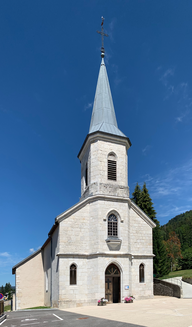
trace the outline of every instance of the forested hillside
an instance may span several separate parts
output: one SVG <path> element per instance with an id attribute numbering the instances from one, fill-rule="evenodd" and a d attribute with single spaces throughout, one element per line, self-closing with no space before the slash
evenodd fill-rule
<path id="1" fill-rule="evenodd" d="M 192 210 L 191 210 L 179 215 L 172 219 L 166 224 L 161 227 L 162 234 L 164 239 L 164 241 L 167 247 L 168 255 L 174 259 L 178 259 L 174 262 L 176 263 L 175 267 L 185 269 L 192 269 Z M 179 248 L 181 248 L 181 252 L 174 253 L 176 246 L 178 251 Z M 170 250 L 170 243 L 172 247 Z"/>
<path id="2" fill-rule="evenodd" d="M 170 271 L 184 269 L 192 269 L 192 210 L 191 210 L 179 215 L 172 219 L 166 224 L 160 227 L 160 223 L 156 217 L 156 212 L 153 206 L 153 203 L 145 183 L 143 184 L 143 188 L 141 188 L 137 182 L 134 192 L 132 194 L 132 201 L 138 206 L 155 222 L 156 226 L 153 230 L 153 252 L 155 256 L 153 262 L 153 270 L 154 276 L 158 277 L 166 274 Z"/>
<path id="3" fill-rule="evenodd" d="M 180 240 L 181 244 L 181 250 L 184 251 L 189 248 L 192 248 L 192 210 L 190 210 L 173 218 L 166 224 L 162 226 L 161 227 L 161 228 L 163 235 L 164 240 L 167 241 L 169 238 L 169 233 L 174 231 L 176 233 Z"/>

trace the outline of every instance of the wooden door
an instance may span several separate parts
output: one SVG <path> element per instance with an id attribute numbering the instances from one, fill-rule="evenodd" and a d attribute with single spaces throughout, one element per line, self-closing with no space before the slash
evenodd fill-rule
<path id="1" fill-rule="evenodd" d="M 113 277 L 113 303 L 119 303 L 120 301 L 120 277 Z"/>
<path id="2" fill-rule="evenodd" d="M 105 276 L 105 298 L 108 299 L 108 303 L 113 303 L 113 278 L 111 277 Z"/>
<path id="3" fill-rule="evenodd" d="M 110 303 L 116 303 L 120 302 L 120 271 L 118 267 L 114 264 L 110 264 L 106 269 L 105 274 L 105 298 L 109 300 L 107 301 Z"/>

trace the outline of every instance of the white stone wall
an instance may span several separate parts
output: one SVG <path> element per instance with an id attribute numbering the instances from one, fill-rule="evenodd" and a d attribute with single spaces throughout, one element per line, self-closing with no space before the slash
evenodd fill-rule
<path id="1" fill-rule="evenodd" d="M 150 225 L 146 222 L 131 208 L 129 211 L 130 227 L 130 250 L 132 254 L 152 254 L 153 249 L 152 238 L 152 229 Z"/>
<path id="2" fill-rule="evenodd" d="M 87 205 L 69 217 L 64 220 L 60 223 L 60 232 L 59 237 L 60 241 L 59 250 L 60 253 L 88 253 L 90 249 L 89 248 L 89 205 Z"/>
<path id="3" fill-rule="evenodd" d="M 88 184 L 90 180 L 91 163 L 90 156 L 90 146 L 89 146 L 86 151 L 82 159 L 81 164 L 81 194 L 82 196 L 86 188 L 85 181 L 85 173 L 86 165 L 87 163 L 88 169 Z"/>
<path id="4" fill-rule="evenodd" d="M 140 256 L 139 258 L 135 258 L 133 259 L 131 268 L 132 274 L 132 280 L 131 291 L 133 296 L 138 299 L 147 298 L 152 298 L 153 296 L 153 259 L 151 258 L 148 259 L 144 257 Z M 144 264 L 144 283 L 140 283 L 139 280 L 139 267 L 141 263 Z"/>
<path id="5" fill-rule="evenodd" d="M 45 247 L 43 251 L 43 255 L 44 277 L 44 300 L 45 306 L 47 306 L 58 307 L 59 293 L 59 259 L 57 255 L 59 251 L 59 225 L 57 228 L 52 235 L 52 236 L 49 242 Z M 48 276 L 48 289 L 46 286 L 46 280 Z"/>
<path id="6" fill-rule="evenodd" d="M 112 263 L 116 264 L 119 268 L 121 273 L 120 281 L 121 295 L 121 302 L 127 296 L 131 295 L 129 290 L 125 290 L 125 285 L 129 285 L 130 263 L 129 258 L 117 257 L 113 258 L 105 256 L 99 257 L 93 257 L 88 259 L 84 258 L 73 257 L 69 258 L 59 258 L 60 262 L 59 266 L 60 272 L 59 277 L 60 289 L 59 304 L 59 308 L 66 308 L 70 307 L 88 305 L 92 305 L 97 304 L 98 299 L 105 296 L 105 271 L 108 265 Z M 77 285 L 70 285 L 70 279 L 69 269 L 71 264 L 75 263 L 77 267 Z"/>
<path id="7" fill-rule="evenodd" d="M 43 258 L 44 276 L 44 305 L 47 306 L 51 306 L 51 242 L 49 242 L 46 246 L 43 251 Z M 48 284 L 46 288 L 46 280 L 48 277 Z"/>
<path id="8" fill-rule="evenodd" d="M 128 243 L 128 206 L 127 202 L 110 201 L 106 199 L 107 200 L 101 200 L 90 203 L 89 229 L 90 238 L 89 245 L 89 249 L 93 252 L 111 252 L 111 251 L 106 240 L 108 237 L 108 222 L 107 220 L 108 216 L 111 212 L 115 213 L 118 219 L 118 237 L 122 242 L 120 248 L 117 252 L 129 252 Z"/>
<path id="9" fill-rule="evenodd" d="M 60 224 L 60 253 L 75 253 L 84 254 L 93 253 L 98 251 L 103 252 L 111 252 L 107 244 L 106 240 L 108 237 L 107 220 L 108 214 L 112 212 L 116 214 L 118 218 L 118 236 L 122 241 L 121 246 L 118 252 L 129 252 L 130 250 L 128 246 L 129 245 L 128 238 L 128 203 L 119 201 L 111 201 L 107 200 L 99 200 L 92 202 L 79 210 L 64 220 Z"/>
<path id="10" fill-rule="evenodd" d="M 98 141 L 91 144 L 91 166 L 90 179 L 90 183 L 96 183 L 94 182 L 103 183 L 112 183 L 112 184 L 116 183 L 120 185 L 126 186 L 128 185 L 127 170 L 127 158 L 126 147 L 123 145 L 105 141 L 99 140 Z M 112 181 L 109 181 L 107 177 L 107 161 L 108 155 L 110 152 L 114 152 L 116 154 L 117 158 L 117 180 L 116 182 Z"/>
<path id="11" fill-rule="evenodd" d="M 77 258 L 64 258 L 60 257 L 59 260 L 59 308 L 65 308 L 77 306 L 87 302 L 87 277 L 88 273 L 87 268 L 87 262 L 88 261 Z M 71 264 L 75 264 L 77 267 L 77 285 L 70 285 L 70 268 Z"/>
<path id="12" fill-rule="evenodd" d="M 61 256 L 59 259 L 59 307 L 64 308 L 76 306 L 92 304 L 105 295 L 105 270 L 108 265 L 113 262 L 119 266 L 121 273 L 121 300 L 128 295 L 132 295 L 138 298 L 148 298 L 153 296 L 153 270 L 152 247 L 152 229 L 147 222 L 142 219 L 133 209 L 130 210 L 127 201 L 115 200 L 106 198 L 105 200 L 98 200 L 91 202 L 64 220 L 60 224 L 60 252 Z M 113 211 L 118 217 L 118 236 L 122 241 L 120 249 L 113 251 L 108 246 L 106 241 L 107 237 L 107 215 Z M 77 264 L 77 285 L 69 285 L 69 268 L 72 263 Z M 145 266 L 145 283 L 139 283 L 139 266 L 142 262 Z M 129 290 L 125 290 L 125 285 L 129 285 Z M 138 257 L 132 258 L 132 254 Z M 145 255 L 151 255 L 150 258 Z"/>
<path id="13" fill-rule="evenodd" d="M 81 162 L 81 196 L 84 197 L 96 194 L 100 194 L 113 195 L 127 197 L 129 196 L 128 182 L 127 163 L 127 155 L 126 146 L 123 144 L 118 144 L 114 142 L 105 141 L 98 139 L 90 144 L 84 153 Z M 117 181 L 108 180 L 108 155 L 111 151 L 116 154 L 117 164 Z M 86 163 L 88 166 L 88 186 L 85 185 L 85 177 Z"/>
<path id="14" fill-rule="evenodd" d="M 52 247 L 52 287 L 52 307 L 58 307 L 59 295 L 59 259 L 56 255 L 59 251 L 59 225 L 56 230 L 54 232 L 52 236 L 52 243 L 51 241 Z"/>

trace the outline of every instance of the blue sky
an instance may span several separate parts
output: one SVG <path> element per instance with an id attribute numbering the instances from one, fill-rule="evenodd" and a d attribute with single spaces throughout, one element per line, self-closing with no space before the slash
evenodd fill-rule
<path id="1" fill-rule="evenodd" d="M 106 63 L 119 129 L 130 138 L 132 145 L 128 152 L 129 160 L 129 185 L 131 194 L 137 181 L 141 186 L 146 182 L 159 220 L 162 225 L 175 216 L 192 208 L 192 78 L 191 69 L 192 47 L 192 1 L 165 0 L 131 1 L 91 1 L 31 0 L 25 1 L 1 0 L 0 5 L 0 132 L 1 147 L 0 174 L 0 215 L 1 219 L 0 272 L 0 285 L 9 282 L 14 285 L 14 278 L 11 274 L 11 267 L 40 247 L 45 241 L 56 216 L 77 202 L 80 197 L 80 165 L 77 155 L 89 130 L 93 102 L 101 58 L 100 54 L 101 38 L 95 31 L 100 29 L 101 15 L 105 17 L 105 30 L 110 36 L 105 39 Z"/>

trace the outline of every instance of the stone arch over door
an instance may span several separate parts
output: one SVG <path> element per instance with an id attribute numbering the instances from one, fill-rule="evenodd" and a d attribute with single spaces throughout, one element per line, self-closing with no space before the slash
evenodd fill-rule
<path id="1" fill-rule="evenodd" d="M 120 270 L 117 266 L 116 264 L 112 263 L 110 264 L 109 264 L 105 271 L 105 298 L 109 300 L 107 301 L 110 303 L 119 303 L 120 301 L 120 279 L 121 275 Z"/>

